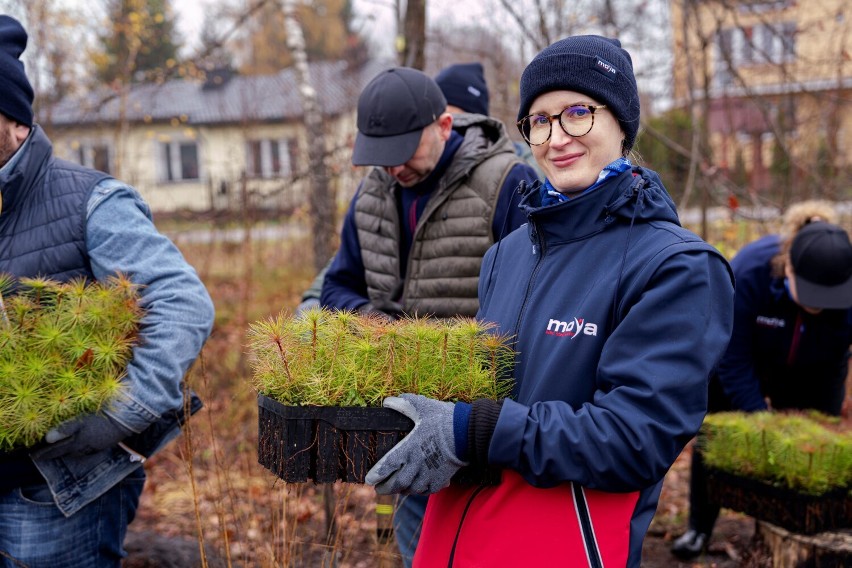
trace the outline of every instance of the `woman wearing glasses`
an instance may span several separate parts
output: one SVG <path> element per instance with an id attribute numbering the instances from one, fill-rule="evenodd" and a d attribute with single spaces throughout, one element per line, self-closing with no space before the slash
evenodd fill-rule
<path id="1" fill-rule="evenodd" d="M 537 55 L 521 75 L 519 128 L 548 179 L 526 188 L 522 204 L 529 222 L 488 250 L 480 273 L 478 318 L 496 323 L 499 331 L 516 338 L 515 388 L 511 400 L 450 404 L 405 394 L 386 403 L 409 414 L 418 426 L 372 469 L 369 479 L 382 492 L 424 492 L 446 486 L 456 467 L 467 463 L 501 468 L 500 485 L 479 487 L 449 486 L 430 497 L 414 566 L 640 566 L 643 538 L 654 514 L 665 473 L 700 426 L 706 411 L 708 376 L 727 345 L 733 320 L 733 284 L 729 266 L 720 253 L 680 225 L 673 203 L 655 172 L 634 165 L 628 157 L 639 129 L 640 107 L 631 58 L 618 41 L 595 36 L 574 36 L 556 42 Z"/>

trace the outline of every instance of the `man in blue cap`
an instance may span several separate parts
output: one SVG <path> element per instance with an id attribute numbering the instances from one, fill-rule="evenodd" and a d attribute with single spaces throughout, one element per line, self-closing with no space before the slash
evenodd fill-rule
<path id="1" fill-rule="evenodd" d="M 173 243 L 155 229 L 148 206 L 132 188 L 106 174 L 54 158 L 50 141 L 34 119 L 32 105 L 34 94 L 19 58 L 27 45 L 27 33 L 17 20 L 0 14 L 0 209 L 0 272 L 17 278 L 43 277 L 62 282 L 77 279 L 97 281 L 122 273 L 139 287 L 144 314 L 119 397 L 101 413 L 82 415 L 55 426 L 36 447 L 0 451 L 0 565 L 36 568 L 119 567 L 124 554 L 123 540 L 138 506 L 145 479 L 142 462 L 177 434 L 184 415 L 183 376 L 199 353 L 212 328 L 213 306 L 204 285 Z M 197 409 L 200 402 L 193 396 L 190 409 Z"/>

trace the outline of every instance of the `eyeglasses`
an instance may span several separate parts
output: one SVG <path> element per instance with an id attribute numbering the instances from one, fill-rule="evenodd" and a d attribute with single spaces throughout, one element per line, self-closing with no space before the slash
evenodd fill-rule
<path id="1" fill-rule="evenodd" d="M 546 142 L 551 138 L 553 121 L 558 119 L 560 126 L 567 135 L 574 137 L 582 137 L 590 132 L 594 124 L 595 110 L 606 108 L 606 105 L 574 104 L 564 109 L 557 115 L 538 114 L 528 115 L 516 123 L 525 141 L 532 145 L 540 145 Z"/>

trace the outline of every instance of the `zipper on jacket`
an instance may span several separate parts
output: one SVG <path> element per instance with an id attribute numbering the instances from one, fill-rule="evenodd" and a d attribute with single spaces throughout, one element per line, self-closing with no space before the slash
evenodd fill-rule
<path id="1" fill-rule="evenodd" d="M 484 486 L 479 486 L 471 495 L 465 507 L 462 515 L 460 519 L 456 535 L 454 539 L 450 554 L 448 561 L 448 568 L 452 568 L 454 561 L 454 557 L 460 534 L 463 525 L 468 511 L 477 495 L 486 487 Z"/>
<path id="2" fill-rule="evenodd" d="M 539 234 L 537 225 L 531 217 L 529 220 L 531 233 L 534 239 L 533 247 L 532 251 L 535 256 L 538 252 L 538 258 L 529 278 L 526 289 L 523 302 L 518 312 L 518 315 L 514 329 L 514 335 L 516 338 L 525 312 L 532 287 L 532 284 L 540 270 L 545 252 L 545 246 Z"/>
<path id="3" fill-rule="evenodd" d="M 792 366 L 795 362 L 802 333 L 804 332 L 804 325 L 801 311 L 798 311 L 794 329 L 794 331 L 787 359 L 787 365 Z"/>
<path id="4" fill-rule="evenodd" d="M 581 530 L 583 539 L 590 568 L 603 568 L 603 562 L 597 545 L 591 520 L 582 486 L 572 482 L 571 485 L 574 498 L 575 509 Z"/>

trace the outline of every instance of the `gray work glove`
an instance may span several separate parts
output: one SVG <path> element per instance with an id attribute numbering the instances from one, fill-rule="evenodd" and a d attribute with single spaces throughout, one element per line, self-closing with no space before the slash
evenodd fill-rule
<path id="1" fill-rule="evenodd" d="M 398 397 L 389 397 L 383 400 L 384 408 L 391 408 L 405 415 L 414 422 L 414 429 L 377 462 L 366 475 L 365 483 L 374 485 L 378 494 L 414 493 L 419 494 L 431 494 L 445 488 L 459 468 L 468 464 L 456 456 L 453 423 L 454 403 L 437 401 L 420 395 L 403 394 Z"/>
<path id="2" fill-rule="evenodd" d="M 93 454 L 116 445 L 133 433 L 105 415 L 95 414 L 88 414 L 64 422 L 49 431 L 45 436 L 45 440 L 49 445 L 35 453 L 35 457 L 41 458 L 52 459 L 68 455 L 84 455 Z"/>

